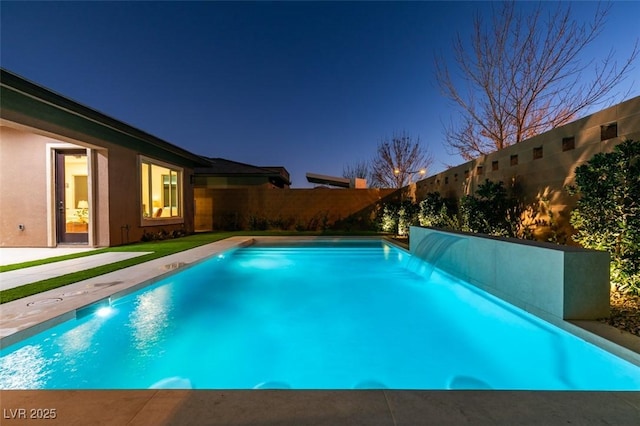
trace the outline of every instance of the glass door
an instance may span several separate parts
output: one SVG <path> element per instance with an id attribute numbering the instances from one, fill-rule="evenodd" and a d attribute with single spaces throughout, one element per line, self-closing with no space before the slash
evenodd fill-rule
<path id="1" fill-rule="evenodd" d="M 57 242 L 63 244 L 88 244 L 88 234 L 90 226 L 89 220 L 88 173 L 88 162 L 85 150 L 61 150 L 56 152 L 55 171 L 55 190 Z"/>

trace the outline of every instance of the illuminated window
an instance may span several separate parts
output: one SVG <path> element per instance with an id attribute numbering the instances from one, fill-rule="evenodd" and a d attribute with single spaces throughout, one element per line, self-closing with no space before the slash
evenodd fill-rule
<path id="1" fill-rule="evenodd" d="M 182 170 L 169 165 L 156 163 L 148 159 L 141 159 L 141 209 L 143 217 L 147 219 L 156 219 L 181 217 L 181 192 Z"/>

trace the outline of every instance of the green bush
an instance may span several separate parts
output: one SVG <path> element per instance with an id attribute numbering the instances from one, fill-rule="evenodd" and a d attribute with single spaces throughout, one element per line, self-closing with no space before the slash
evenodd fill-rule
<path id="1" fill-rule="evenodd" d="M 419 209 L 418 218 L 421 226 L 425 226 L 455 230 L 460 228 L 457 217 L 457 210 L 454 200 L 442 198 L 438 192 L 433 192 L 426 195 L 424 200 L 419 203 Z"/>
<path id="2" fill-rule="evenodd" d="M 620 292 L 640 293 L 640 141 L 625 141 L 614 148 L 613 152 L 596 154 L 589 162 L 576 168 L 575 186 L 568 187 L 569 194 L 580 196 L 575 209 L 571 213 L 571 224 L 576 231 L 572 238 L 584 247 L 608 251 L 611 255 L 611 282 Z"/>
<path id="3" fill-rule="evenodd" d="M 401 202 L 398 211 L 398 235 L 408 235 L 410 226 L 418 225 L 419 221 L 418 220 L 419 206 L 411 200 L 408 200 Z"/>
<path id="4" fill-rule="evenodd" d="M 515 196 L 509 195 L 503 182 L 493 182 L 487 179 L 484 183 L 479 186 L 474 195 L 463 196 L 460 202 L 460 217 L 462 230 L 506 237 L 518 237 L 522 222 L 521 217 L 523 211 L 522 205 Z"/>
<path id="5" fill-rule="evenodd" d="M 263 231 L 269 229 L 269 223 L 268 219 L 264 217 L 251 214 L 248 219 L 248 229 L 252 231 Z"/>
<path id="6" fill-rule="evenodd" d="M 444 198 L 437 192 L 430 193 L 418 204 L 408 200 L 401 203 L 387 203 L 383 205 L 379 215 L 379 228 L 384 232 L 392 232 L 402 235 L 406 233 L 410 225 L 419 225 L 452 230 L 456 230 L 523 239 L 536 239 L 535 232 L 537 228 L 544 227 L 549 229 L 543 236 L 547 241 L 559 243 L 563 241 L 563 236 L 558 230 L 553 213 L 549 206 L 548 200 L 543 199 L 530 204 L 524 202 L 518 182 L 514 180 L 507 188 L 503 182 L 492 182 L 487 179 L 477 189 L 474 195 L 468 195 L 459 200 Z M 546 213 L 549 219 L 542 219 L 541 215 Z"/>
<path id="7" fill-rule="evenodd" d="M 419 208 L 417 204 L 410 200 L 406 200 L 401 202 L 385 203 L 382 207 L 382 211 L 379 217 L 379 226 L 382 231 L 402 235 L 407 235 L 409 231 L 409 226 L 418 224 L 418 218 Z"/>
<path id="8" fill-rule="evenodd" d="M 385 203 L 382 207 L 381 212 L 379 216 L 379 227 L 382 232 L 393 233 L 397 233 L 398 213 L 398 205 L 395 203 Z"/>

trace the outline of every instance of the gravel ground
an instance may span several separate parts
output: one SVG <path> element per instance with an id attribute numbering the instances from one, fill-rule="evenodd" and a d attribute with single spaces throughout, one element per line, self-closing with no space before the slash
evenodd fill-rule
<path id="1" fill-rule="evenodd" d="M 611 300 L 611 314 L 610 318 L 601 319 L 600 321 L 638 336 L 640 336 L 640 296 L 634 295 L 626 295 L 619 293 L 612 293 Z"/>

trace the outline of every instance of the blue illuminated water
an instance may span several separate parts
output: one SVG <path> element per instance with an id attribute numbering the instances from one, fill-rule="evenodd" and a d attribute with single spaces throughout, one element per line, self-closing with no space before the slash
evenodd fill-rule
<path id="1" fill-rule="evenodd" d="M 239 389 L 268 388 L 319 389 L 389 388 L 398 389 L 640 390 L 640 368 L 575 337 L 432 268 L 427 279 L 409 266 L 416 263 L 407 253 L 379 241 L 292 247 L 249 247 L 214 257 L 145 289 L 113 301 L 110 308 L 79 314 L 77 318 L 0 351 L 0 389 L 104 389 L 155 388 Z"/>

